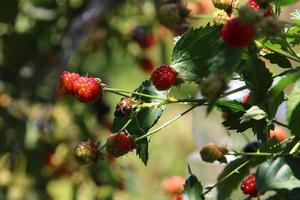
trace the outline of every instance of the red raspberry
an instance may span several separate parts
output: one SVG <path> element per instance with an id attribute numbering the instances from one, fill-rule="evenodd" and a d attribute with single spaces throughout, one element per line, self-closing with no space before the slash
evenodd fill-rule
<path id="1" fill-rule="evenodd" d="M 179 176 L 173 176 L 169 177 L 165 180 L 164 185 L 164 189 L 166 193 L 171 194 L 180 194 L 184 188 L 185 180 L 183 177 Z"/>
<path id="2" fill-rule="evenodd" d="M 154 68 L 154 64 L 153 63 L 151 59 L 150 61 L 150 59 L 146 57 L 143 57 L 139 59 L 138 62 L 140 66 L 143 70 L 144 72 L 148 73 L 152 72 Z"/>
<path id="3" fill-rule="evenodd" d="M 82 102 L 91 102 L 99 98 L 101 90 L 101 88 L 99 82 L 94 78 L 85 77 L 81 77 L 75 81 L 74 84 L 74 93 L 77 99 Z"/>
<path id="4" fill-rule="evenodd" d="M 244 179 L 241 186 L 241 190 L 242 190 L 244 194 L 250 195 L 252 197 L 256 197 L 258 192 L 257 193 L 255 178 L 256 180 L 256 174 L 254 173 L 250 175 Z"/>
<path id="5" fill-rule="evenodd" d="M 279 142 L 280 142 L 286 139 L 287 137 L 286 133 L 283 127 L 279 126 L 276 125 L 274 129 L 275 130 L 270 130 L 269 135 L 269 139 L 272 139 L 273 137 Z"/>
<path id="6" fill-rule="evenodd" d="M 178 195 L 176 199 L 177 200 L 183 200 L 183 199 L 181 195 Z"/>
<path id="7" fill-rule="evenodd" d="M 225 43 L 230 46 L 235 47 L 244 47 L 246 46 L 254 40 L 256 34 L 256 30 L 254 26 L 249 24 L 244 23 L 235 18 L 234 18 L 230 20 L 229 20 L 220 31 L 220 33 L 224 42 Z"/>
<path id="8" fill-rule="evenodd" d="M 147 32 L 141 27 L 136 27 L 133 31 L 132 35 L 132 39 L 137 42 L 142 49 L 147 49 L 151 47 L 155 44 L 155 36 L 154 38 L 153 34 Z"/>
<path id="9" fill-rule="evenodd" d="M 241 103 L 244 104 L 248 104 L 250 99 L 251 93 L 249 93 L 243 97 Z"/>
<path id="10" fill-rule="evenodd" d="M 259 4 L 256 0 L 248 0 L 247 3 L 247 5 L 253 9 L 253 10 L 258 11 L 262 11 L 260 10 L 266 11 L 263 14 L 263 16 L 268 17 L 266 16 L 271 16 L 272 14 L 272 6 L 271 8 L 270 4 L 263 5 Z"/>
<path id="11" fill-rule="evenodd" d="M 76 73 L 72 73 L 67 71 L 64 71 L 60 76 L 60 88 L 62 88 L 63 92 L 69 94 L 74 94 L 74 82 L 81 77 L 80 76 L 80 75 Z"/>
<path id="12" fill-rule="evenodd" d="M 125 133 L 120 133 L 118 134 L 111 134 L 107 140 L 106 145 L 106 149 L 108 153 L 111 157 L 119 157 L 126 154 L 131 151 L 135 148 L 134 142 L 131 137 L 130 137 Z"/>
<path id="13" fill-rule="evenodd" d="M 162 65 L 153 72 L 151 76 L 151 79 L 153 83 L 157 90 L 166 90 L 168 89 L 175 83 L 177 75 L 178 75 L 171 67 L 166 65 Z"/>

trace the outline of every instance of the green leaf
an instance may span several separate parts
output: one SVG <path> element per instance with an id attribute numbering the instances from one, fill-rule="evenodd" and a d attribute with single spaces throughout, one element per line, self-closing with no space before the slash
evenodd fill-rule
<path id="1" fill-rule="evenodd" d="M 132 117 L 127 115 L 123 117 L 115 117 L 113 123 L 112 132 L 116 133 L 132 118 L 132 120 L 126 128 L 127 131 L 132 135 L 137 136 L 141 136 L 147 133 L 151 127 L 155 125 L 160 117 L 165 107 L 166 106 L 158 106 L 160 107 L 143 108 Z M 162 98 L 166 98 L 166 92 L 162 91 L 159 91 L 153 86 L 151 81 L 147 80 L 142 83 L 141 86 L 135 91 L 142 93 Z M 148 159 L 148 139 L 144 139 L 137 142 L 136 147 L 136 151 L 138 155 L 143 161 L 146 166 Z M 135 99 L 142 102 L 151 103 L 159 102 L 160 100 L 148 98 L 149 97 L 144 97 L 133 95 Z"/>
<path id="2" fill-rule="evenodd" d="M 269 112 L 268 112 L 270 117 L 274 117 L 280 104 L 283 102 L 284 94 L 283 92 L 285 88 L 296 81 L 300 78 L 300 70 L 296 70 L 286 74 L 284 77 L 279 80 L 277 84 L 272 87 L 268 92 L 267 95 L 267 100 L 266 104 L 269 105 Z"/>
<path id="3" fill-rule="evenodd" d="M 260 104 L 265 98 L 266 94 L 268 90 L 271 86 L 273 81 L 272 75 L 268 69 L 266 67 L 264 62 L 259 59 L 258 54 L 255 49 L 255 51 L 254 52 L 250 52 L 250 54 L 249 58 L 245 64 L 241 75 L 244 80 L 251 91 L 251 96 L 254 101 L 253 103 L 258 104 Z"/>
<path id="4" fill-rule="evenodd" d="M 228 199 L 233 191 L 238 187 L 245 176 L 249 174 L 249 170 L 251 166 L 247 164 L 241 168 L 238 172 L 233 174 L 223 181 L 218 183 L 217 187 L 217 191 L 218 191 L 217 195 L 217 199 L 220 200 Z M 248 158 L 239 158 L 235 160 L 234 160 L 227 165 L 221 173 L 218 178 L 218 182 L 219 181 L 226 176 L 231 172 L 240 166 L 247 161 Z"/>
<path id="5" fill-rule="evenodd" d="M 280 67 L 285 68 L 291 68 L 292 66 L 290 62 L 285 55 L 284 57 L 283 55 L 276 52 L 273 53 L 267 54 L 263 56 L 265 58 L 269 60 L 272 64 L 276 64 Z"/>
<path id="6" fill-rule="evenodd" d="M 289 97 L 287 104 L 287 117 L 289 124 L 290 129 L 291 127 L 291 132 L 293 135 L 300 136 L 300 128 L 299 124 L 300 120 L 300 80 L 298 80 L 295 85 Z"/>
<path id="7" fill-rule="evenodd" d="M 278 5 L 283 6 L 295 3 L 299 0 L 273 0 L 274 3 Z"/>
<path id="8" fill-rule="evenodd" d="M 282 158 L 277 158 L 274 160 L 270 159 L 261 164 L 257 169 L 256 174 L 256 185 L 259 192 L 262 192 L 267 190 L 278 189 L 283 189 L 292 190 L 292 189 L 300 187 L 300 180 L 299 180 L 294 176 L 292 171 L 290 167 L 286 164 L 285 159 L 281 157 Z"/>
<path id="9" fill-rule="evenodd" d="M 183 200 L 203 200 L 205 199 L 202 193 L 203 188 L 202 187 L 201 183 L 200 183 L 195 175 L 191 174 L 189 178 L 185 181 L 184 189 L 182 194 Z"/>
<path id="10" fill-rule="evenodd" d="M 228 111 L 229 110 L 233 112 L 246 111 L 246 109 L 245 109 L 243 104 L 242 103 L 237 101 L 223 100 L 219 100 L 216 102 L 216 106 L 221 109 L 225 111 L 226 110 Z"/>
<path id="11" fill-rule="evenodd" d="M 296 26 L 292 27 L 289 29 L 288 30 L 286 34 L 288 38 L 287 39 L 290 44 L 292 47 L 296 46 L 300 44 L 300 25 Z M 300 21 L 296 21 L 299 23 L 300 24 Z"/>
<path id="12" fill-rule="evenodd" d="M 230 130 L 235 130 L 238 132 L 242 132 L 254 126 L 257 122 L 256 122 L 253 120 L 247 122 L 241 123 L 241 117 L 245 114 L 246 110 L 250 108 L 250 105 L 243 104 L 240 102 L 236 101 L 222 100 L 218 100 L 216 104 L 217 108 L 223 112 L 226 113 L 225 116 L 225 120 L 222 124 Z"/>
<path id="13" fill-rule="evenodd" d="M 197 81 L 206 75 L 210 66 L 208 60 L 213 56 L 215 52 L 218 48 L 221 42 L 220 40 L 219 27 L 217 26 L 212 26 L 208 25 L 197 29 L 193 29 L 184 34 L 176 43 L 173 52 L 172 58 L 172 62 L 171 66 L 179 73 L 179 78 L 188 81 Z"/>
<path id="14" fill-rule="evenodd" d="M 224 75 L 225 76 L 231 76 L 233 72 L 235 72 L 240 66 L 241 61 L 244 50 L 243 48 L 233 48 L 223 43 L 222 44 L 218 49 L 215 55 L 212 59 L 209 60 L 209 64 L 211 65 L 209 69 L 210 73 L 216 74 L 215 73 Z"/>

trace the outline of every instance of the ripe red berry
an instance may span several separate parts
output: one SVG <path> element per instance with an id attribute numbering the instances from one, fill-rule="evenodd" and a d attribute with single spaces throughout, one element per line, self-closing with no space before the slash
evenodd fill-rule
<path id="1" fill-rule="evenodd" d="M 233 18 L 226 23 L 220 31 L 221 36 L 225 44 L 226 44 L 233 47 L 244 47 L 251 43 L 254 39 L 256 34 L 256 30 L 254 26 L 253 25 L 244 23 L 235 18 Z"/>
<path id="2" fill-rule="evenodd" d="M 164 189 L 166 193 L 171 194 L 180 194 L 184 188 L 185 180 L 183 177 L 179 176 L 173 176 L 169 177 L 165 180 L 164 185 Z"/>
<path id="3" fill-rule="evenodd" d="M 148 73 L 152 72 L 154 68 L 154 64 L 153 63 L 151 59 L 150 61 L 150 59 L 146 57 L 143 57 L 139 59 L 138 62 L 140 66 L 144 72 Z"/>
<path id="4" fill-rule="evenodd" d="M 75 81 L 74 84 L 74 93 L 77 99 L 82 102 L 91 102 L 99 98 L 101 90 L 100 83 L 94 78 L 85 77 L 81 77 Z"/>
<path id="5" fill-rule="evenodd" d="M 106 145 L 106 149 L 110 157 L 119 157 L 126 154 L 134 149 L 135 147 L 133 139 L 130 137 L 125 133 L 118 133 L 116 134 L 111 134 L 107 140 Z"/>
<path id="6" fill-rule="evenodd" d="M 155 44 L 156 41 L 155 38 L 152 33 L 148 33 L 146 30 L 141 27 L 136 27 L 133 31 L 132 35 L 132 39 L 137 42 L 142 49 L 147 49 L 151 47 Z"/>
<path id="7" fill-rule="evenodd" d="M 248 0 L 247 3 L 247 5 L 253 9 L 253 10 L 258 11 L 264 11 L 263 16 L 268 17 L 266 16 L 271 16 L 272 14 L 272 8 L 270 4 L 268 3 L 264 5 L 259 4 L 256 0 Z"/>
<path id="8" fill-rule="evenodd" d="M 257 193 L 255 178 L 256 180 L 256 174 L 254 173 L 250 175 L 244 179 L 241 186 L 241 190 L 242 190 L 244 194 L 249 195 L 252 197 L 256 197 L 258 192 Z"/>
<path id="9" fill-rule="evenodd" d="M 64 71 L 60 76 L 60 87 L 63 91 L 64 93 L 69 94 L 73 94 L 74 92 L 74 82 L 81 77 L 80 76 L 80 75 L 76 73 L 72 73 L 67 71 Z"/>
<path id="10" fill-rule="evenodd" d="M 177 200 L 183 200 L 183 199 L 181 195 L 178 195 L 176 199 Z"/>
<path id="11" fill-rule="evenodd" d="M 287 137 L 286 133 L 283 127 L 279 126 L 275 126 L 274 130 L 271 130 L 269 133 L 269 137 L 270 139 L 274 138 L 279 142 L 280 142 L 286 139 Z"/>
<path id="12" fill-rule="evenodd" d="M 178 74 L 169 66 L 165 65 L 162 65 L 153 72 L 151 76 L 151 79 L 153 83 L 157 90 L 166 90 L 170 88 L 175 82 Z"/>

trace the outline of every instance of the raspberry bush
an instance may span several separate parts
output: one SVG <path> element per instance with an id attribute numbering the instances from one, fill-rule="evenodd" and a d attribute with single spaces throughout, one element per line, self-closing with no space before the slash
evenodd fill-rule
<path id="1" fill-rule="evenodd" d="M 146 166 L 151 158 L 151 150 L 149 146 L 152 137 L 158 137 L 164 129 L 197 108 L 204 107 L 207 115 L 214 111 L 223 116 L 222 124 L 231 134 L 254 135 L 256 139 L 241 149 L 235 149 L 231 143 L 221 146 L 211 143 L 203 146 L 199 154 L 203 162 L 226 165 L 213 184 L 200 181 L 188 165 L 189 176 L 184 182 L 179 176 L 165 182 L 165 189 L 174 199 L 193 200 L 209 199 L 216 191 L 215 199 L 230 199 L 233 192 L 237 189 L 248 199 L 254 198 L 270 200 L 275 199 L 300 199 L 299 155 L 300 149 L 300 55 L 299 51 L 300 39 L 300 10 L 296 9 L 291 15 L 291 20 L 287 22 L 281 18 L 281 12 L 284 7 L 296 3 L 296 0 L 251 0 L 239 2 L 238 0 L 213 0 L 216 12 L 208 16 L 211 22 L 196 28 L 192 22 L 206 16 L 194 16 L 182 1 L 155 1 L 155 20 L 162 25 L 163 34 L 152 30 L 153 27 L 139 26 L 131 27 L 125 38 L 134 45 L 124 48 L 143 70 L 151 75 L 132 91 L 124 89 L 120 86 L 113 86 L 99 73 L 87 74 L 85 70 L 58 70 L 58 81 L 54 101 L 66 99 L 67 104 L 75 114 L 74 119 L 82 129 L 88 130 L 88 118 L 78 119 L 83 109 L 104 111 L 96 114 L 98 121 L 110 129 L 111 134 L 103 141 L 93 141 L 88 134 L 78 140 L 83 140 L 74 146 L 74 160 L 90 168 L 90 174 L 98 185 L 102 184 L 102 179 L 97 179 L 100 175 L 95 166 L 105 160 L 109 164 L 105 168 L 110 177 L 116 177 L 112 174 L 115 159 L 134 152 Z M 174 35 L 174 45 L 171 57 L 153 69 L 154 62 L 148 52 L 158 44 L 167 29 Z M 62 171 L 67 174 L 70 163 L 64 162 L 64 156 L 57 159 L 51 146 L 45 163 L 57 176 Z M 158 126 L 157 123 L 167 107 L 174 104 L 189 106 L 186 110 Z M 120 47 L 127 46 L 110 38 L 110 34 L 120 35 L 121 29 L 112 17 L 110 24 L 102 21 L 102 26 L 109 26 L 110 33 L 106 33 L 108 39 L 104 46 L 109 49 L 106 57 L 111 56 L 110 42 L 120 43 Z M 108 109 L 104 101 L 108 93 L 119 96 L 121 101 L 115 103 L 114 118 L 111 124 L 103 114 Z M 200 95 L 178 95 L 175 91 L 187 91 L 190 84 L 197 85 Z M 226 98 L 243 90 L 250 90 L 241 100 Z M 89 50 L 93 52 L 95 40 L 103 34 L 99 31 L 88 36 L 94 39 L 89 44 Z M 277 114 L 281 105 L 286 106 L 286 121 L 277 118 Z M 73 53 L 86 55 L 80 50 L 76 51 L 65 51 L 62 59 Z M 122 181 L 111 178 L 112 185 L 122 188 Z M 235 80 L 242 82 L 243 86 L 231 88 L 230 83 Z M 131 78 L 130 70 L 124 69 L 127 79 Z M 72 104 L 80 104 L 79 110 L 73 110 Z M 76 101 L 64 95 L 75 97 Z M 138 53 L 130 49 L 140 49 Z M 270 69 L 270 63 L 275 69 Z M 162 43 L 162 50 L 166 48 Z M 290 132 L 289 137 L 285 132 Z M 213 167 L 211 173 L 215 173 Z M 71 42 L 70 46 L 76 44 Z M 67 39 L 63 42 L 68 43 Z"/>

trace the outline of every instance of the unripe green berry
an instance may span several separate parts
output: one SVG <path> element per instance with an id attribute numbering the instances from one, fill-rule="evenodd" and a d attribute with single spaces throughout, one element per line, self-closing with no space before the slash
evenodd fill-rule
<path id="1" fill-rule="evenodd" d="M 227 162 L 225 157 L 223 156 L 229 151 L 226 148 L 220 147 L 212 143 L 209 143 L 201 149 L 200 154 L 203 161 L 209 162 L 211 163 L 215 161 L 219 161 L 225 163 Z"/>
<path id="2" fill-rule="evenodd" d="M 74 150 L 74 154 L 76 161 L 80 164 L 87 164 L 98 160 L 100 156 L 100 153 L 96 144 L 89 140 L 87 141 L 83 141 L 78 144 L 75 148 Z"/>
<path id="3" fill-rule="evenodd" d="M 213 15 L 213 22 L 218 25 L 226 24 L 226 23 L 229 19 L 229 17 L 226 11 L 224 10 L 218 10 L 214 12 Z"/>

